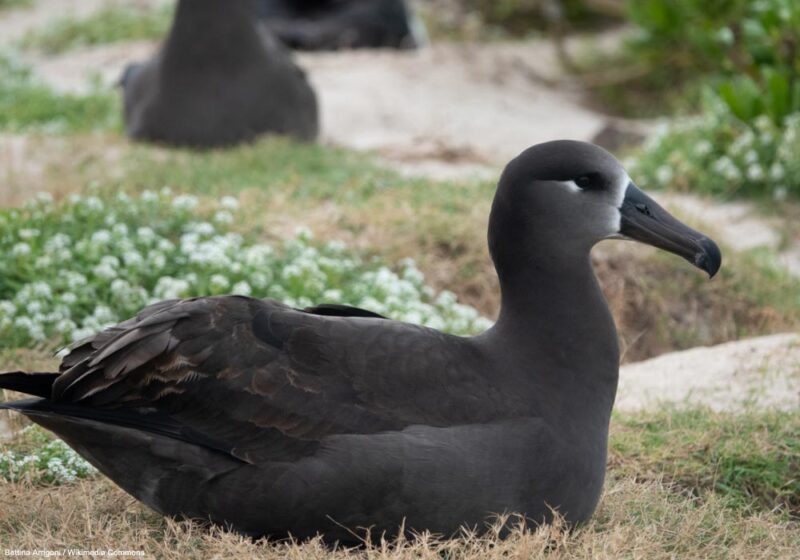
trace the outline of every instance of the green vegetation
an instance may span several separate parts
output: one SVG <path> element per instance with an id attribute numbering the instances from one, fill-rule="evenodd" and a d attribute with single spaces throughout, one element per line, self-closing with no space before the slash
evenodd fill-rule
<path id="1" fill-rule="evenodd" d="M 50 54 L 63 52 L 71 49 L 111 43 L 135 40 L 154 40 L 162 38 L 167 32 L 172 18 L 173 5 L 170 3 L 153 8 L 142 6 L 124 5 L 115 3 L 104 7 L 87 17 L 78 19 L 72 16 L 57 19 L 43 28 L 29 32 L 23 37 L 20 46 L 27 49 L 36 49 Z"/>
<path id="2" fill-rule="evenodd" d="M 635 416 L 615 415 L 610 443 L 612 471 L 616 477 L 634 476 L 640 480 L 663 480 L 680 492 L 703 498 L 708 492 L 723 497 L 731 507 L 772 511 L 777 509 L 795 518 L 800 517 L 800 414 L 784 412 L 747 412 L 739 414 L 717 413 L 702 409 L 649 411 Z"/>
<path id="3" fill-rule="evenodd" d="M 764 0 L 757 2 L 746 0 L 689 0 L 678 2 L 659 0 L 643 0 L 628 3 L 628 17 L 638 30 L 628 45 L 628 53 L 650 68 L 671 75 L 672 79 L 702 75 L 707 79 L 719 78 L 713 88 L 734 116 L 751 124 L 758 116 L 767 115 L 779 126 L 787 115 L 800 110 L 800 86 L 794 78 L 800 70 L 800 5 L 793 0 Z"/>
<path id="4" fill-rule="evenodd" d="M 13 443 L 0 450 L 0 478 L 10 482 L 24 482 L 42 485 L 57 485 L 73 483 L 77 480 L 92 476 L 97 470 L 63 442 L 36 426 L 28 426 L 17 435 Z"/>
<path id="5" fill-rule="evenodd" d="M 149 303 L 172 298 L 233 293 L 273 298 L 296 307 L 307 307 L 323 301 L 361 306 L 394 318 L 462 334 L 481 331 L 491 325 L 472 308 L 457 304 L 452 292 L 436 293 L 425 285 L 422 273 L 407 259 L 396 274 L 377 260 L 365 261 L 338 242 L 314 243 L 306 231 L 286 240 L 277 248 L 257 241 L 253 232 L 235 233 L 230 227 L 237 219 L 239 203 L 233 196 L 205 204 L 205 212 L 194 213 L 201 201 L 193 195 L 175 195 L 167 188 L 158 193 L 146 191 L 136 198 L 120 193 L 113 197 L 71 195 L 68 204 L 56 205 L 46 195 L 20 209 L 0 212 L 0 347 L 17 348 L 52 340 L 61 344 L 82 338 L 133 315 Z"/>
<path id="6" fill-rule="evenodd" d="M 25 7 L 29 6 L 32 2 L 32 0 L 0 0 L 0 11 L 2 10 L 16 8 Z"/>
<path id="7" fill-rule="evenodd" d="M 0 54 L 0 129 L 11 132 L 38 131 L 53 133 L 114 129 L 120 126 L 120 109 L 117 96 L 110 92 L 96 88 L 86 95 L 68 94 L 60 94 L 54 91 L 35 77 L 30 68 L 18 62 L 8 55 Z"/>
<path id="8" fill-rule="evenodd" d="M 800 151 L 800 112 L 783 120 L 779 127 L 766 115 L 759 116 L 750 126 L 732 115 L 717 101 L 702 117 L 675 125 L 659 136 L 652 138 L 631 170 L 644 184 L 678 190 L 700 192 L 728 197 L 737 196 L 749 196 L 759 198 L 770 198 L 780 203 L 789 197 L 800 198 L 800 162 L 796 156 Z"/>

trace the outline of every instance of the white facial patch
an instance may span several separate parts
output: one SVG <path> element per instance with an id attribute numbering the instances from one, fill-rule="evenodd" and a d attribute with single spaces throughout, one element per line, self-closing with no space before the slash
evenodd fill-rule
<path id="1" fill-rule="evenodd" d="M 630 178 L 627 173 L 623 171 L 620 180 L 616 186 L 615 184 L 613 193 L 616 197 L 615 201 L 615 205 L 617 208 L 621 208 L 625 197 L 628 185 L 632 182 Z"/>
<path id="2" fill-rule="evenodd" d="M 612 195 L 614 199 L 613 205 L 615 210 L 612 214 L 611 220 L 609 226 L 611 233 L 608 238 L 623 238 L 620 236 L 621 224 L 621 209 L 626 193 L 628 185 L 631 181 L 631 180 L 627 173 L 623 171 L 617 184 L 612 187 Z"/>

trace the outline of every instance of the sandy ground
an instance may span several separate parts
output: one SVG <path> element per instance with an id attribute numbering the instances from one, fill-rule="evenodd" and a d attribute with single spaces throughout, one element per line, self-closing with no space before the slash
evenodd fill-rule
<path id="1" fill-rule="evenodd" d="M 800 334 L 789 333 L 733 342 L 707 348 L 698 348 L 668 354 L 622 367 L 616 405 L 617 410 L 634 411 L 665 403 L 676 405 L 704 405 L 716 410 L 736 411 L 750 407 L 796 410 L 800 407 Z"/>
<path id="2" fill-rule="evenodd" d="M 299 62 L 307 70 L 320 98 L 324 142 L 377 153 L 389 164 L 406 173 L 442 178 L 493 177 L 506 161 L 531 144 L 554 138 L 593 139 L 611 120 L 582 106 L 578 93 L 560 70 L 552 43 L 538 40 L 510 44 L 439 44 L 416 52 L 368 51 L 300 55 Z M 797 336 L 785 335 L 681 352 L 623 368 L 618 407 L 633 410 L 663 400 L 676 403 L 701 402 L 717 408 L 738 407 L 745 403 L 761 406 L 797 406 L 800 402 L 800 347 Z M 781 247 L 783 264 L 800 274 L 800 239 L 786 246 L 777 226 L 746 203 L 721 203 L 686 195 L 656 196 L 681 215 L 710 225 L 724 244 L 738 250 Z M 81 91 L 92 76 L 112 85 L 128 62 L 147 57 L 157 46 L 150 42 L 135 42 L 75 51 L 52 57 L 26 54 L 44 80 L 60 90 Z M 70 12 L 85 15 L 105 3 L 101 0 L 38 0 L 33 8 L 8 12 L 0 16 L 0 44 L 11 44 L 32 27 Z M 25 139 L 7 135 L 0 138 L 0 165 L 26 165 Z M 602 40 L 610 45 L 619 38 L 611 34 Z M 570 48 L 581 48 L 579 38 Z M 158 0 L 128 0 L 140 3 Z M 646 131 L 651 123 L 640 125 Z"/>

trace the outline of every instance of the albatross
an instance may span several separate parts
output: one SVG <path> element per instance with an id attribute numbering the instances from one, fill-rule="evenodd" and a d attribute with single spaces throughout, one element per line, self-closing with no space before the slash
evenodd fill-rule
<path id="1" fill-rule="evenodd" d="M 9 373 L 0 375 L 0 387 L 29 394 L 34 398 L 3 404 L 53 432 L 128 493 L 159 513 L 219 523 L 249 535 L 306 538 L 321 534 L 329 541 L 351 542 L 358 527 L 389 535 L 426 530 L 448 537 L 464 526 L 483 528 L 495 515 L 516 512 L 537 523 L 550 521 L 555 510 L 572 525 L 589 519 L 599 500 L 605 475 L 609 421 L 618 382 L 619 356 L 616 328 L 590 263 L 590 250 L 599 241 L 611 238 L 638 240 L 676 254 L 713 276 L 722 264 L 715 242 L 678 221 L 638 188 L 613 156 L 595 145 L 573 141 L 555 141 L 530 147 L 509 163 L 500 177 L 489 220 L 488 243 L 501 288 L 501 309 L 495 325 L 475 337 L 463 337 L 388 319 L 366 310 L 334 304 L 296 310 L 277 301 L 238 296 L 206 297 L 158 302 L 136 316 L 73 345 L 56 373 Z"/>
<path id="2" fill-rule="evenodd" d="M 128 65 L 120 81 L 123 92 L 125 126 L 128 136 L 136 140 L 202 148 L 223 147 L 254 140 L 258 135 L 268 133 L 284 135 L 307 141 L 315 139 L 320 128 L 316 95 L 305 73 L 293 60 L 291 54 L 275 36 L 256 22 L 256 0 L 178 0 L 170 31 L 159 51 L 147 61 Z"/>

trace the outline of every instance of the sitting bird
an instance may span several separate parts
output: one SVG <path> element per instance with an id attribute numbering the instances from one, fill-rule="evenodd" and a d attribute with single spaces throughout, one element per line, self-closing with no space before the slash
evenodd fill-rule
<path id="1" fill-rule="evenodd" d="M 251 140 L 263 133 L 287 135 L 303 140 L 313 140 L 318 134 L 318 110 L 316 96 L 303 71 L 293 62 L 290 52 L 270 32 L 257 25 L 255 0 L 179 0 L 171 30 L 159 52 L 147 62 L 128 65 L 120 81 L 123 90 L 126 133 L 133 139 L 184 146 L 201 147 L 227 146 Z"/>
<path id="2" fill-rule="evenodd" d="M 589 520 L 598 502 L 604 482 L 610 416 L 616 393 L 620 357 L 615 325 L 591 266 L 590 249 L 603 239 L 634 239 L 678 254 L 713 277 L 722 264 L 715 242 L 678 221 L 638 188 L 613 156 L 591 143 L 556 141 L 530 147 L 509 163 L 500 177 L 489 220 L 488 242 L 501 287 L 501 308 L 495 325 L 475 337 L 461 337 L 385 318 L 365 310 L 333 304 L 298 310 L 276 301 L 237 296 L 207 297 L 165 301 L 147 307 L 136 316 L 75 344 L 56 373 L 9 373 L 0 375 L 0 386 L 35 398 L 2 404 L 54 432 L 124 490 L 160 513 L 221 523 L 249 535 L 305 538 L 323 534 L 329 541 L 351 542 L 356 528 L 371 527 L 374 534 L 427 530 L 448 537 L 464 526 L 484 528 L 493 515 L 516 512 L 537 523 L 551 521 L 554 509 L 571 525 Z"/>

